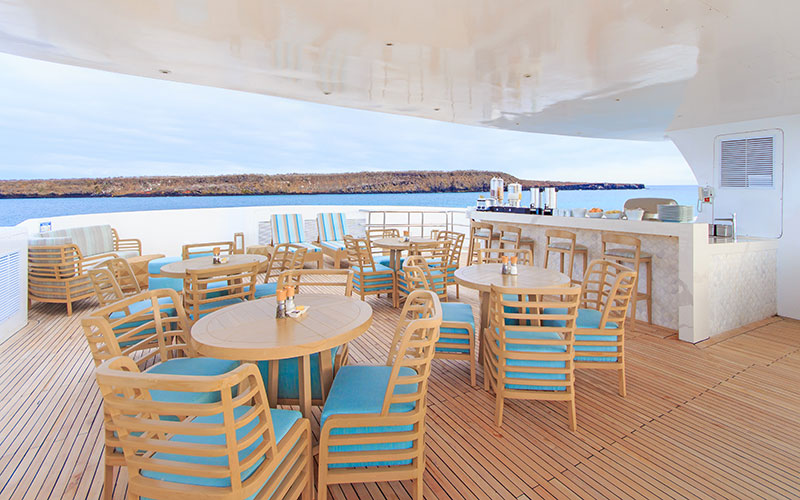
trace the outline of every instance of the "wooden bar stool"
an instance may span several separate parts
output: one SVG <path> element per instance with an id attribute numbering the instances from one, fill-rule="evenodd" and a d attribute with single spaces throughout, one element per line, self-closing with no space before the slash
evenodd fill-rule
<path id="1" fill-rule="evenodd" d="M 582 269 L 585 274 L 588 263 L 588 248 L 584 245 L 576 243 L 576 234 L 570 231 L 555 229 L 548 229 L 545 233 L 547 239 L 546 246 L 544 267 L 547 268 L 549 263 L 549 256 L 551 252 L 560 254 L 560 272 L 565 273 L 565 260 L 569 260 L 566 274 L 568 274 L 572 283 L 580 284 L 583 281 L 573 279 L 573 271 L 575 254 L 581 256 L 583 265 Z"/>
<path id="2" fill-rule="evenodd" d="M 637 301 L 646 300 L 648 323 L 652 324 L 652 255 L 641 251 L 641 240 L 633 236 L 615 233 L 607 233 L 603 232 L 601 237 L 603 254 L 606 259 L 627 265 L 637 272 L 637 277 L 633 293 L 630 300 L 631 306 L 631 318 L 636 320 Z M 646 292 L 640 292 L 638 286 L 642 263 L 646 271 Z M 614 245 L 611 249 L 609 244 Z"/>
<path id="3" fill-rule="evenodd" d="M 511 225 L 494 225 L 495 230 L 499 232 L 499 247 L 503 248 L 520 249 L 524 246 L 530 247 L 531 255 L 535 255 L 535 240 L 528 238 L 522 237 L 522 231 L 520 227 Z M 532 260 L 529 265 L 534 265 Z"/>
<path id="4" fill-rule="evenodd" d="M 470 236 L 468 248 L 467 265 L 471 265 L 473 262 L 477 262 L 478 257 L 477 253 L 480 248 L 491 248 L 495 240 L 495 236 L 493 225 L 489 223 L 478 222 L 471 219 L 470 228 Z"/>

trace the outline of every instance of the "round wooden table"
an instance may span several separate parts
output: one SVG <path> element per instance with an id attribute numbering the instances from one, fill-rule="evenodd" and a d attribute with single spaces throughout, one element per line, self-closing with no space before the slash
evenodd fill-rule
<path id="1" fill-rule="evenodd" d="M 330 294 L 297 294 L 295 304 L 309 306 L 308 312 L 298 318 L 276 319 L 276 297 L 269 297 L 236 304 L 211 313 L 198 320 L 191 329 L 191 345 L 200 353 L 206 356 L 224 359 L 244 361 L 272 361 L 297 357 L 299 361 L 299 390 L 301 411 L 305 417 L 311 417 L 311 384 L 309 355 L 320 352 L 320 364 L 322 371 L 321 385 L 326 388 L 332 380 L 332 364 L 330 358 L 330 350 L 362 335 L 372 323 L 372 309 L 369 304 L 354 297 Z M 270 395 L 270 402 L 277 400 L 277 394 Z"/>
<path id="2" fill-rule="evenodd" d="M 185 278 L 187 270 L 209 270 L 218 266 L 222 266 L 242 264 L 256 262 L 260 264 L 264 263 L 268 260 L 266 256 L 255 254 L 233 254 L 235 255 L 222 256 L 228 258 L 227 262 L 220 264 L 213 264 L 211 256 L 199 257 L 175 262 L 164 265 L 159 273 L 163 276 L 173 278 Z"/>
<path id="3" fill-rule="evenodd" d="M 501 274 L 502 264 L 497 263 L 481 264 L 458 268 L 454 274 L 455 281 L 459 285 L 479 291 L 481 323 L 480 334 L 482 338 L 484 328 L 488 327 L 488 315 L 490 290 L 492 285 L 509 287 L 528 288 L 564 287 L 570 285 L 570 277 L 557 271 L 525 265 L 518 265 L 518 276 L 506 275 Z"/>
<path id="4" fill-rule="evenodd" d="M 402 238 L 390 237 L 392 238 L 382 238 L 372 241 L 371 245 L 390 250 L 390 267 L 395 271 L 400 270 L 400 252 L 410 250 L 412 245 L 423 246 L 433 246 L 437 244 L 437 240 L 419 237 L 412 237 L 407 241 Z"/>

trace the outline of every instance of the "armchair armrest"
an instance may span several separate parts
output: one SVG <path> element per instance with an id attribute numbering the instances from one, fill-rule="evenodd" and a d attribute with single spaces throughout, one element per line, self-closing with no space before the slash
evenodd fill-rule
<path id="1" fill-rule="evenodd" d="M 106 260 L 113 258 L 119 258 L 118 254 L 113 252 L 107 253 L 94 255 L 87 257 L 83 257 L 80 259 L 79 268 L 80 272 L 83 273 L 88 269 L 94 267 L 98 264 Z"/>
<path id="2" fill-rule="evenodd" d="M 137 251 L 140 256 L 142 255 L 142 248 L 141 239 L 129 238 L 127 239 L 116 239 L 114 247 L 115 252 L 122 251 L 133 250 Z"/>

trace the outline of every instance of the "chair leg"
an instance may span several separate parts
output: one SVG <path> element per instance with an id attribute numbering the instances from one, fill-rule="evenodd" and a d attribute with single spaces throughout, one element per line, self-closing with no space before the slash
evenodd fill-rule
<path id="1" fill-rule="evenodd" d="M 460 298 L 460 293 L 459 284 L 456 284 L 455 289 L 456 287 L 456 297 L 457 299 Z"/>
<path id="2" fill-rule="evenodd" d="M 646 301 L 648 319 L 648 323 L 653 325 L 652 314 L 652 261 L 648 261 L 646 264 L 647 279 L 646 283 L 647 303 Z"/>
<path id="3" fill-rule="evenodd" d="M 424 465 L 422 471 L 417 478 L 413 479 L 412 496 L 412 500 L 423 500 L 424 486 L 423 476 L 424 470 Z"/>
<path id="4" fill-rule="evenodd" d="M 544 268 L 546 269 L 548 268 L 550 251 L 548 247 L 545 252 L 545 257 Z"/>
<path id="5" fill-rule="evenodd" d="M 577 430 L 576 407 L 575 406 L 574 394 L 572 399 L 568 401 L 569 425 L 571 431 L 574 432 Z"/>
<path id="6" fill-rule="evenodd" d="M 504 404 L 504 399 L 502 395 L 502 390 L 496 387 L 496 397 L 495 420 L 495 426 L 499 428 L 502 424 Z"/>
<path id="7" fill-rule="evenodd" d="M 560 255 L 560 265 L 559 263 L 560 269 L 560 271 L 563 275 L 565 268 L 565 256 L 566 256 L 564 252 L 561 252 Z"/>
<path id="8" fill-rule="evenodd" d="M 618 370 L 618 374 L 619 394 L 622 397 L 626 397 L 627 393 L 626 388 L 626 381 L 625 366 L 623 361 L 622 367 Z"/>
<path id="9" fill-rule="evenodd" d="M 67 310 L 67 315 L 70 316 L 71 316 L 73 312 L 72 304 L 73 303 L 68 300 L 66 304 Z"/>
<path id="10" fill-rule="evenodd" d="M 113 474 L 114 468 L 112 465 L 106 464 L 105 467 L 104 477 L 103 496 L 104 500 L 111 500 L 113 496 L 113 490 L 114 478 Z M 109 449 L 108 447 L 105 452 L 108 453 Z"/>

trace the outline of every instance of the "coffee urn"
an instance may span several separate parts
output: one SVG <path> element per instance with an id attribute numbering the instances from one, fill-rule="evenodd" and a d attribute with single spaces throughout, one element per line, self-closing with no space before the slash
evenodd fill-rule
<path id="1" fill-rule="evenodd" d="M 531 188 L 531 213 L 537 215 L 542 215 L 542 207 L 541 202 L 542 188 L 536 187 Z"/>

